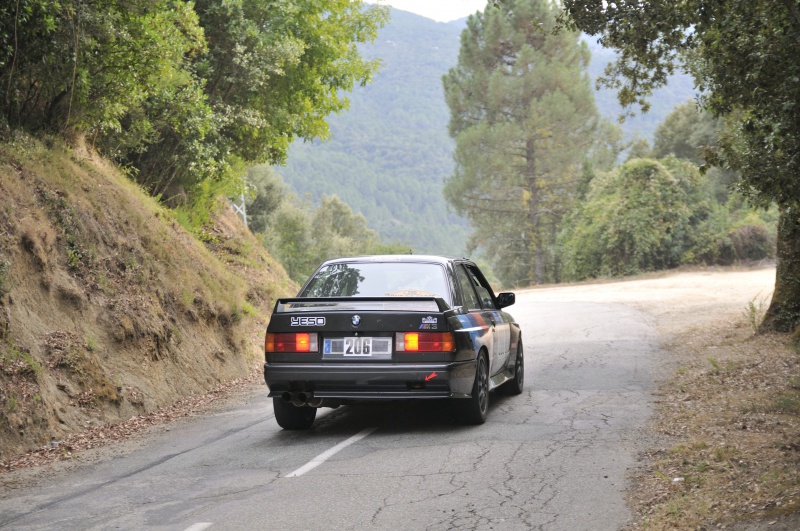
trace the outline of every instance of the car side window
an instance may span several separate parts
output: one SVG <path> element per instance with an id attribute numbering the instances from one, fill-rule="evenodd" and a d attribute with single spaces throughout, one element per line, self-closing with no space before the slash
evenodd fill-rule
<path id="1" fill-rule="evenodd" d="M 481 305 L 483 309 L 497 309 L 492 296 L 491 288 L 485 282 L 479 272 L 477 272 L 475 268 L 471 266 L 466 266 L 471 280 L 474 283 L 476 291 L 480 300 Z"/>
<path id="2" fill-rule="evenodd" d="M 463 298 L 462 304 L 468 309 L 478 309 L 481 307 L 479 299 L 475 292 L 473 285 L 463 265 L 456 265 L 455 269 L 457 278 Z"/>

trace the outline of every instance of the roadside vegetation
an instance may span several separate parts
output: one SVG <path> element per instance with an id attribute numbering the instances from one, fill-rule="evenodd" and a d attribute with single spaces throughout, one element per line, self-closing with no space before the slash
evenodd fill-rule
<path id="1" fill-rule="evenodd" d="M 732 171 L 715 168 L 704 171 L 700 146 L 719 144 L 723 123 L 691 102 L 678 106 L 656 130 L 653 148 L 644 140 L 623 144 L 619 127 L 600 118 L 587 74 L 589 52 L 578 31 L 556 30 L 560 11 L 555 5 L 539 0 L 504 1 L 469 19 L 458 63 L 443 80 L 451 115 L 450 132 L 456 142 L 455 171 L 445 184 L 445 198 L 472 224 L 470 250 L 487 255 L 495 273 L 505 285 L 517 286 L 629 275 L 690 265 L 725 265 L 774 258 L 778 211 L 752 208 L 730 185 L 741 176 Z M 539 29 L 531 31 L 526 21 L 537 20 Z"/>

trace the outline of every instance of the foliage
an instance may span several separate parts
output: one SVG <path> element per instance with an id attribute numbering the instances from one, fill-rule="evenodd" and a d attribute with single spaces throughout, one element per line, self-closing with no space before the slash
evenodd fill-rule
<path id="1" fill-rule="evenodd" d="M 320 263 L 328 258 L 366 254 L 390 254 L 411 252 L 407 246 L 396 244 L 385 245 L 381 242 L 376 232 L 368 228 L 364 215 L 354 213 L 348 205 L 335 196 L 323 197 L 320 205 L 315 208 L 288 191 L 280 177 L 267 165 L 252 167 L 248 172 L 248 182 L 253 190 L 247 202 L 248 224 L 253 231 L 260 233 L 265 247 L 281 262 L 291 278 L 300 283 L 304 282 Z"/>
<path id="2" fill-rule="evenodd" d="M 607 72 L 606 83 L 618 88 L 620 102 L 625 105 L 637 103 L 646 108 L 648 97 L 653 88 L 663 85 L 668 75 L 683 61 L 684 68 L 691 72 L 704 94 L 701 101 L 716 115 L 731 116 L 732 133 L 723 138 L 722 149 L 715 161 L 741 171 L 746 190 L 756 198 L 788 206 L 800 199 L 794 182 L 800 160 L 792 156 L 800 145 L 800 108 L 797 104 L 800 87 L 796 81 L 800 76 L 800 38 L 800 10 L 790 1 L 776 2 L 736 0 L 724 3 L 699 0 L 678 4 L 641 5 L 609 4 L 607 8 L 588 0 L 566 0 L 565 6 L 574 26 L 600 38 L 600 43 L 620 50 L 620 58 Z"/>
<path id="3" fill-rule="evenodd" d="M 659 159 L 670 155 L 689 160 L 699 165 L 703 164 L 704 160 L 703 154 L 705 150 L 718 148 L 720 141 L 720 134 L 723 128 L 722 120 L 715 118 L 709 111 L 699 108 L 695 102 L 688 101 L 675 107 L 655 131 L 652 156 Z M 733 184 L 739 177 L 737 173 L 728 169 L 717 167 L 704 168 L 714 185 L 716 198 L 721 204 L 729 199 Z"/>
<path id="4" fill-rule="evenodd" d="M 563 216 L 570 207 L 583 165 L 584 154 L 593 146 L 598 118 L 591 87 L 585 69 L 589 59 L 588 49 L 576 33 L 551 34 L 556 12 L 552 4 L 542 0 L 505 1 L 497 8 L 471 16 L 463 33 L 458 64 L 443 79 L 447 101 L 451 112 L 450 133 L 456 140 L 455 171 L 445 184 L 445 196 L 459 214 L 465 215 L 473 225 L 472 248 L 481 247 L 491 256 L 496 273 L 505 284 L 517 285 L 559 280 L 558 262 L 553 255 L 553 244 Z"/>
<path id="5" fill-rule="evenodd" d="M 327 0 L 300 3 L 233 0 L 228 2 L 156 0 L 82 2 L 45 0 L 21 0 L 0 6 L 0 83 L 5 93 L 0 105 L 4 125 L 36 131 L 43 130 L 90 136 L 94 145 L 131 169 L 130 173 L 152 194 L 195 213 L 215 201 L 208 195 L 241 191 L 245 162 L 283 162 L 288 145 L 295 136 L 308 139 L 327 136 L 326 115 L 347 108 L 346 92 L 369 81 L 378 63 L 361 58 L 356 45 L 373 39 L 388 15 L 385 7 L 366 7 L 361 0 Z"/>
<path id="6" fill-rule="evenodd" d="M 672 111 L 656 129 L 654 136 L 653 149 L 653 157 L 661 158 L 671 155 L 701 164 L 702 160 L 702 147 L 717 145 L 719 131 L 721 126 L 719 120 L 714 118 L 709 112 L 698 108 L 696 103 L 692 101 L 687 101 L 675 107 Z"/>
<path id="7" fill-rule="evenodd" d="M 765 324 L 767 328 L 788 331 L 800 325 L 800 247 L 795 243 L 800 223 L 800 189 L 796 184 L 800 171 L 800 66 L 800 10 L 794 1 L 736 0 L 721 2 L 705 0 L 662 4 L 599 3 L 588 0 L 566 0 L 564 4 L 570 20 L 569 26 L 600 37 L 601 43 L 620 50 L 620 59 L 608 70 L 609 84 L 619 89 L 619 100 L 625 105 L 638 103 L 646 107 L 646 100 L 653 88 L 662 85 L 680 61 L 695 78 L 705 106 L 717 116 L 726 117 L 726 130 L 721 137 L 720 149 L 706 151 L 706 158 L 710 163 L 733 169 L 741 173 L 740 189 L 747 196 L 763 205 L 776 201 L 782 213 L 778 242 L 778 266 L 775 291 Z"/>
<path id="8" fill-rule="evenodd" d="M 246 202 L 246 206 L 248 227 L 255 233 L 264 233 L 272 221 L 273 216 L 278 208 L 284 201 L 288 192 L 281 177 L 274 172 L 269 165 L 258 165 L 247 169 L 248 196 Z"/>
<path id="9" fill-rule="evenodd" d="M 726 203 L 719 203 L 714 196 L 714 180 L 690 161 L 670 156 L 659 161 L 652 159 L 633 159 L 590 181 L 587 192 L 567 218 L 559 240 L 566 278 L 572 280 L 604 276 L 616 276 L 672 268 L 685 264 L 730 265 L 737 262 L 753 262 L 774 256 L 774 220 L 744 205 L 733 195 Z"/>
<path id="10" fill-rule="evenodd" d="M 665 160 L 663 164 L 651 159 L 633 159 L 592 181 L 586 200 L 568 217 L 562 237 L 566 274 L 572 278 L 623 275 L 674 267 L 680 264 L 692 245 L 692 226 L 708 218 L 711 213 L 710 193 L 703 189 L 700 173 L 688 163 L 672 159 Z"/>
<path id="11" fill-rule="evenodd" d="M 768 297 L 759 297 L 760 294 L 753 297 L 747 304 L 743 312 L 745 318 L 750 325 L 754 333 L 756 333 L 761 323 L 762 322 L 768 306 Z"/>
<path id="12" fill-rule="evenodd" d="M 133 0 L 123 3 L 110 0 L 88 3 L 71 0 L 21 0 L 4 3 L 0 10 L 0 84 L 4 90 L 2 115 L 6 125 L 36 131 L 43 129 L 53 131 L 71 129 L 96 133 L 121 127 L 121 119 L 130 110 L 146 99 L 153 87 L 162 86 L 181 76 L 183 57 L 203 49 L 202 33 L 190 3 L 170 0 Z"/>

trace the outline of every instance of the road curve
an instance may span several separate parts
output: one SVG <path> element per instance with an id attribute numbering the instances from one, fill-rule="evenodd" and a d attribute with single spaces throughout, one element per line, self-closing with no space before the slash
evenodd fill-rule
<path id="1" fill-rule="evenodd" d="M 312 431 L 287 433 L 276 426 L 263 386 L 245 401 L 221 412 L 172 425 L 132 451 L 62 473 L 41 475 L 34 486 L 4 489 L 0 495 L 0 528 L 17 529 L 213 529 L 473 529 L 616 530 L 633 518 L 625 503 L 626 475 L 648 442 L 646 422 L 651 412 L 653 381 L 661 356 L 651 317 L 625 304 L 580 301 L 580 290 L 575 288 L 576 300 L 542 301 L 535 290 L 519 293 L 516 305 L 509 309 L 522 325 L 526 357 L 526 391 L 517 397 L 492 396 L 488 423 L 474 428 L 456 425 L 446 404 L 431 402 L 323 410 Z"/>

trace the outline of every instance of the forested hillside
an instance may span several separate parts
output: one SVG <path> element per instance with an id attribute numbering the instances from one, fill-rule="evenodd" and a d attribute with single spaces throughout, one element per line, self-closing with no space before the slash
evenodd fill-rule
<path id="1" fill-rule="evenodd" d="M 351 95 L 351 109 L 329 119 L 333 139 L 327 142 L 295 143 L 290 149 L 287 165 L 277 170 L 299 194 L 310 193 L 316 202 L 324 195 L 336 195 L 367 218 L 368 224 L 385 239 L 407 243 L 418 252 L 433 251 L 448 254 L 462 254 L 468 228 L 465 221 L 449 213 L 442 195 L 443 180 L 452 170 L 453 141 L 447 134 L 448 110 L 444 102 L 441 77 L 457 59 L 461 24 L 443 24 L 407 12 L 392 10 L 391 22 L 381 30 L 375 44 L 361 47 L 364 58 L 381 58 L 382 66 L 372 85 L 357 88 Z"/>
<path id="2" fill-rule="evenodd" d="M 465 19 L 443 24 L 411 13 L 392 9 L 390 22 L 381 30 L 375 43 L 360 47 L 365 58 L 379 58 L 383 63 L 372 85 L 358 88 L 352 93 L 350 109 L 330 118 L 331 141 L 295 142 L 290 149 L 287 165 L 276 169 L 299 194 L 310 194 L 317 203 L 323 195 L 336 195 L 367 219 L 367 224 L 385 240 L 407 243 L 418 252 L 431 252 L 459 255 L 464 253 L 468 227 L 464 220 L 450 213 L 442 195 L 443 181 L 452 174 L 454 143 L 447 133 L 449 114 L 442 90 L 441 77 L 456 63 Z M 655 92 L 650 113 L 629 118 L 622 126 L 626 139 L 641 137 L 651 141 L 656 127 L 676 105 L 691 97 L 692 84 L 687 76 L 676 76 L 667 88 Z M 616 121 L 621 111 L 613 91 L 603 88 L 595 93 L 600 116 Z M 594 81 L 613 57 L 612 51 L 602 49 L 595 41 L 587 39 L 592 55 L 589 72 Z"/>

